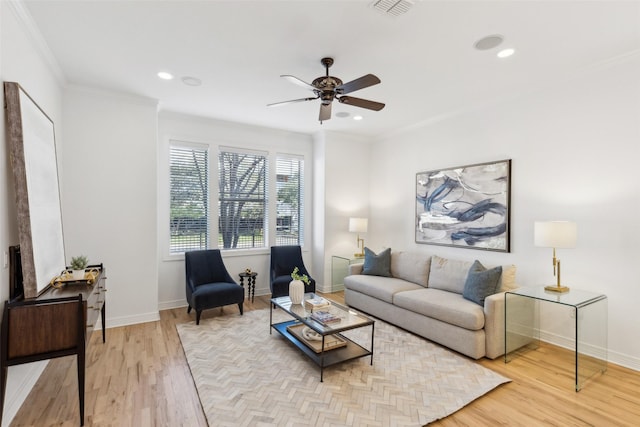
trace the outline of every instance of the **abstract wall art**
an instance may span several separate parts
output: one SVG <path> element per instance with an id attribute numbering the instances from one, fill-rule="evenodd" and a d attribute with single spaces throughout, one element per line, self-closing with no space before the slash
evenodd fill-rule
<path id="1" fill-rule="evenodd" d="M 510 193 L 511 159 L 417 173 L 416 184 L 415 242 L 420 243 L 507 252 L 510 250 Z"/>

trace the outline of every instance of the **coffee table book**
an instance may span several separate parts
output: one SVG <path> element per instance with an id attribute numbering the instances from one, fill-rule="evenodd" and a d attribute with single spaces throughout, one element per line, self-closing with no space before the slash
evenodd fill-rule
<path id="1" fill-rule="evenodd" d="M 307 326 L 303 324 L 295 324 L 287 327 L 287 330 L 316 353 L 322 353 L 322 341 L 308 340 L 302 335 L 302 329 Z M 324 337 L 324 350 L 326 351 L 335 349 L 346 346 L 348 342 L 337 335 L 328 335 Z"/>

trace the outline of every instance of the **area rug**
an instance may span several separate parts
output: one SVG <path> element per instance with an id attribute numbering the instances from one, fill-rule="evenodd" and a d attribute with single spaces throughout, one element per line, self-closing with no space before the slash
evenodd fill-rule
<path id="1" fill-rule="evenodd" d="M 198 326 L 193 322 L 176 326 L 209 426 L 422 426 L 451 414 L 498 386 L 510 380 L 468 359 L 405 331 L 381 321 L 376 321 L 373 366 L 367 357 L 326 368 L 324 372 L 324 382 L 320 382 L 320 368 L 276 331 L 269 335 L 269 310 L 248 311 L 242 316 L 231 314 L 202 320 Z M 369 347 L 371 327 L 349 331 L 350 338 Z M 274 320 L 288 320 L 283 310 L 274 310 Z"/>

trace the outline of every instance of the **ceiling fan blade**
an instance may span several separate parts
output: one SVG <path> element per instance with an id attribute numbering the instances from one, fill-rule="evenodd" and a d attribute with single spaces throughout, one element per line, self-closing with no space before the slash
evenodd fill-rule
<path id="1" fill-rule="evenodd" d="M 286 79 L 292 83 L 310 90 L 316 90 L 316 88 L 310 84 L 305 82 L 302 80 L 292 75 L 282 75 L 279 77 L 282 77 Z"/>
<path id="2" fill-rule="evenodd" d="M 320 105 L 319 121 L 322 122 L 328 120 L 331 118 L 332 103 L 324 104 L 324 103 Z"/>
<path id="3" fill-rule="evenodd" d="M 342 103 L 355 106 L 372 110 L 379 111 L 385 107 L 384 103 L 377 102 L 359 98 L 347 96 L 342 97 L 338 98 L 339 102 Z"/>
<path id="4" fill-rule="evenodd" d="M 336 87 L 335 90 L 338 94 L 345 94 L 371 86 L 378 84 L 381 82 L 379 78 L 372 74 L 368 74 L 352 81 L 348 82 Z"/>
<path id="5" fill-rule="evenodd" d="M 307 97 L 309 98 L 304 98 L 286 101 L 268 104 L 266 105 L 269 107 L 274 107 L 286 105 L 294 103 L 309 101 L 315 100 L 319 98 L 317 97 Z"/>

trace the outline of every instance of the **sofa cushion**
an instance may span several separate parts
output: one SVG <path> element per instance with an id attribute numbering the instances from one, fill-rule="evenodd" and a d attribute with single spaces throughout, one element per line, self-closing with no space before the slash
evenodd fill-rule
<path id="1" fill-rule="evenodd" d="M 483 308 L 477 304 L 463 298 L 461 294 L 430 288 L 423 288 L 416 290 L 412 290 L 396 293 L 393 298 L 394 305 L 444 322 L 470 330 L 479 330 L 483 328 L 485 318 Z"/>
<path id="2" fill-rule="evenodd" d="M 373 251 L 366 247 L 364 248 L 365 256 L 362 274 L 387 277 L 391 276 L 390 268 L 391 250 L 389 247 L 376 255 Z"/>
<path id="3" fill-rule="evenodd" d="M 400 279 L 376 276 L 358 275 L 351 275 L 344 278 L 344 284 L 345 288 L 364 294 L 389 303 L 393 303 L 393 295 L 399 292 L 417 289 L 424 289 L 419 285 Z"/>
<path id="4" fill-rule="evenodd" d="M 391 262 L 390 267 L 391 275 L 394 277 L 406 280 L 420 285 L 424 287 L 428 287 L 428 281 L 431 259 L 432 256 L 417 252 L 397 251 L 391 253 Z"/>
<path id="5" fill-rule="evenodd" d="M 500 266 L 490 269 L 485 268 L 477 259 L 469 270 L 463 291 L 463 297 L 468 300 L 472 301 L 479 305 L 484 306 L 484 301 L 486 297 L 495 293 L 496 293 L 500 285 L 500 279 L 502 275 L 502 267 Z"/>
<path id="6" fill-rule="evenodd" d="M 472 262 L 444 258 L 433 255 L 431 261 L 428 283 L 430 288 L 443 290 L 462 294 L 468 273 L 471 266 Z"/>

